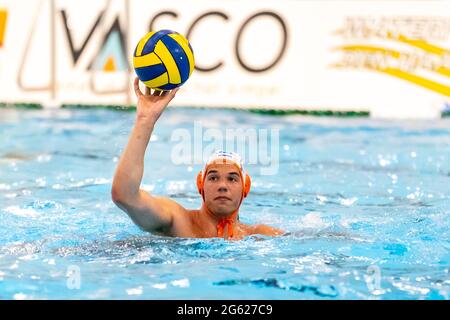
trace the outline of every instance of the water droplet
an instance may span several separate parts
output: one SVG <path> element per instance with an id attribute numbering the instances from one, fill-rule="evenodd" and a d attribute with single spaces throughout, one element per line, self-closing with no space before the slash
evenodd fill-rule
<path id="1" fill-rule="evenodd" d="M 184 288 L 189 287 L 190 283 L 189 284 L 189 279 L 185 278 L 184 279 L 176 280 L 172 281 L 171 284 L 176 287 Z"/>
<path id="2" fill-rule="evenodd" d="M 165 283 L 157 283 L 159 284 L 155 284 L 151 287 L 158 289 L 162 289 L 160 290 L 165 289 L 167 288 L 167 284 Z"/>
<path id="3" fill-rule="evenodd" d="M 13 295 L 14 300 L 23 300 L 27 298 L 27 295 L 23 293 L 16 293 L 15 295 L 14 293 L 14 297 Z"/>
<path id="4" fill-rule="evenodd" d="M 126 290 L 127 294 L 130 295 L 140 295 L 143 293 L 143 289 L 142 286 L 140 286 L 136 288 L 131 288 Z"/>

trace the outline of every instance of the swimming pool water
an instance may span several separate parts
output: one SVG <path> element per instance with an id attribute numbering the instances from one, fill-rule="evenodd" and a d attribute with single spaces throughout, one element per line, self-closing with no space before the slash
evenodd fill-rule
<path id="1" fill-rule="evenodd" d="M 251 192 L 239 212 L 244 223 L 264 223 L 289 231 L 286 236 L 274 238 L 250 237 L 240 241 L 227 241 L 220 239 L 178 239 L 151 235 L 140 230 L 110 199 L 111 180 L 119 157 L 127 141 L 136 113 L 107 110 L 21 110 L 0 108 L 0 299 L 448 299 L 450 292 L 450 121 L 384 121 L 365 118 L 314 118 L 302 116 L 275 117 L 237 111 L 181 109 L 167 109 L 158 123 L 147 152 L 143 187 L 156 194 L 167 195 L 189 208 L 198 208 L 201 202 L 194 183 L 200 165 L 176 165 L 170 160 L 174 144 L 171 137 L 173 130 L 183 128 L 193 134 L 195 120 L 208 127 L 222 129 L 236 127 L 279 130 L 279 169 L 277 175 L 262 175 L 256 166 L 248 167 L 253 180 Z"/>

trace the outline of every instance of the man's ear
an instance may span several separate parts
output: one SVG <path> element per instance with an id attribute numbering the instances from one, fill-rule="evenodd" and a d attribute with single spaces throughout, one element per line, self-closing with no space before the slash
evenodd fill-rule
<path id="1" fill-rule="evenodd" d="M 249 194 L 251 185 L 251 179 L 249 175 L 247 174 L 245 175 L 244 190 L 244 199 Z"/>
<path id="2" fill-rule="evenodd" d="M 200 171 L 197 176 L 196 182 L 198 191 L 202 196 L 203 188 L 203 175 L 202 171 Z"/>

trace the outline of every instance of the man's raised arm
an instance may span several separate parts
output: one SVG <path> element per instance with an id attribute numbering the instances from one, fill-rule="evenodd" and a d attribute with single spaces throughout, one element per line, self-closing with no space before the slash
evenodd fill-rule
<path id="1" fill-rule="evenodd" d="M 139 81 L 136 77 L 134 84 L 134 88 L 137 99 L 137 111 L 135 124 L 130 135 L 128 143 L 121 157 L 114 176 L 111 193 L 112 199 L 117 206 L 127 213 L 134 222 L 143 229 L 147 231 L 162 231 L 171 227 L 174 212 L 182 208 L 179 204 L 167 198 L 161 197 L 154 197 L 140 188 L 144 170 L 144 155 L 156 122 L 168 104 L 175 96 L 178 89 L 167 92 L 156 91 L 151 95 L 149 88 L 144 96 L 139 87 Z"/>

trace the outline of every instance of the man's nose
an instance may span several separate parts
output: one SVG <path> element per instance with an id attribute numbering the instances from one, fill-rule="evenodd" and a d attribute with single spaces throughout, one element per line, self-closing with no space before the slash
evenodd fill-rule
<path id="1" fill-rule="evenodd" d="M 221 182 L 219 186 L 219 187 L 218 191 L 220 192 L 224 192 L 228 191 L 228 188 L 226 183 L 225 182 Z"/>

